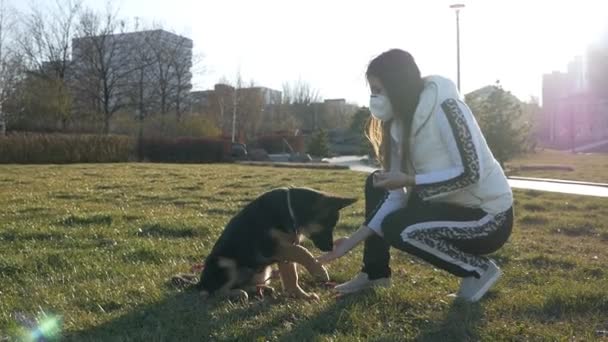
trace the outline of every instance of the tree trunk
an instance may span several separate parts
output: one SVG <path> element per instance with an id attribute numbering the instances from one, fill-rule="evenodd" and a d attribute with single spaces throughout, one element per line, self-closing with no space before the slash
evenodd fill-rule
<path id="1" fill-rule="evenodd" d="M 103 133 L 105 135 L 109 135 L 110 121 L 110 116 L 108 115 L 107 114 L 104 118 L 104 122 Z"/>

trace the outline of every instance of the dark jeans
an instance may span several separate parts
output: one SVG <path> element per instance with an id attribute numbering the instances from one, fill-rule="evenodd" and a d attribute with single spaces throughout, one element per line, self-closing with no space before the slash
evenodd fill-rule
<path id="1" fill-rule="evenodd" d="M 480 272 L 487 268 L 489 260 L 481 255 L 494 252 L 504 245 L 510 236 L 513 223 L 513 210 L 511 209 L 491 219 L 483 210 L 442 203 L 424 202 L 415 192 L 410 195 L 407 206 L 388 215 L 381 224 L 384 237 L 374 234 L 365 240 L 362 272 L 366 272 L 371 280 L 391 276 L 390 259 L 389 251 L 391 246 L 417 256 L 439 268 L 461 277 L 480 276 Z M 369 221 L 387 196 L 387 191 L 373 187 L 371 174 L 365 182 L 365 209 L 366 221 Z"/>

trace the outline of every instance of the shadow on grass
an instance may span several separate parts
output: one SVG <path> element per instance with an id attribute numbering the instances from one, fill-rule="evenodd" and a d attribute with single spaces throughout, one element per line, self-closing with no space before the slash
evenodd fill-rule
<path id="1" fill-rule="evenodd" d="M 200 231 L 192 227 L 185 227 L 164 225 L 157 223 L 149 223 L 143 225 L 140 229 L 137 235 L 141 237 L 153 237 L 176 238 L 192 238 L 200 235 Z"/>
<path id="2" fill-rule="evenodd" d="M 300 320 L 300 324 L 294 326 L 291 330 L 280 336 L 279 341 L 312 341 L 318 339 L 320 335 L 329 335 L 342 332 L 346 334 L 353 333 L 352 329 L 357 327 L 347 328 L 350 323 L 345 321 L 349 319 L 343 319 L 343 313 L 347 313 L 354 307 L 369 299 L 375 295 L 372 291 L 365 291 L 353 296 L 347 296 L 341 299 L 336 300 L 323 311 L 319 313 L 314 317 L 304 320 Z"/>
<path id="3" fill-rule="evenodd" d="M 565 320 L 589 316 L 595 318 L 604 316 L 608 309 L 608 298 L 604 290 L 590 283 L 582 284 L 573 283 L 566 286 L 556 286 L 546 291 L 544 300 L 541 304 L 531 305 L 522 308 L 516 314 L 521 315 L 521 319 L 528 320 L 536 320 L 540 322 L 550 322 L 558 320 Z"/>
<path id="4" fill-rule="evenodd" d="M 273 335 L 279 337 L 280 341 L 313 340 L 321 334 L 330 334 L 339 329 L 341 313 L 360 302 L 361 298 L 350 300 L 339 300 L 332 304 L 324 311 L 308 320 L 289 303 L 294 300 L 281 295 L 277 298 L 268 298 L 262 301 L 251 298 L 247 304 L 233 303 L 225 299 L 216 299 L 202 300 L 197 291 L 189 290 L 180 293 L 176 293 L 156 303 L 134 309 L 133 311 L 92 328 L 65 334 L 62 341 L 145 341 L 149 340 L 160 341 L 217 341 L 221 340 L 246 341 L 258 339 Z M 292 327 L 281 335 L 280 331 L 289 326 Z M 296 306 L 300 303 L 293 302 Z"/>
<path id="5" fill-rule="evenodd" d="M 82 216 L 78 215 L 71 215 L 65 218 L 58 223 L 66 227 L 84 226 L 95 225 L 103 225 L 108 226 L 112 224 L 113 218 L 109 215 L 96 214 L 94 215 L 86 215 Z"/>
<path id="6" fill-rule="evenodd" d="M 92 328 L 67 334 L 63 337 L 63 341 L 117 341 L 172 340 L 209 340 L 210 324 L 212 319 L 208 305 L 202 302 L 199 295 L 193 291 L 182 292 L 153 304 L 137 308 L 127 314 Z"/>
<path id="7" fill-rule="evenodd" d="M 300 304 L 279 294 L 279 298 L 263 300 L 251 299 L 248 304 L 233 304 L 225 300 L 213 299 L 204 302 L 195 290 L 175 294 L 157 303 L 138 308 L 124 315 L 90 329 L 74 332 L 64 336 L 64 341 L 107 341 L 111 340 L 130 341 L 160 340 L 191 341 L 217 341 L 221 340 L 240 341 L 263 340 L 270 336 L 279 341 L 310 341 L 332 335 L 357 336 L 357 328 L 344 313 L 361 309 L 361 304 L 373 300 L 374 292 L 363 293 L 354 297 L 348 297 L 334 301 L 311 317 L 307 317 L 295 308 Z M 455 302 L 442 321 L 424 327 L 416 339 L 422 341 L 470 341 L 479 339 L 478 326 L 483 316 L 480 305 Z M 381 336 L 367 336 L 375 340 L 399 340 L 400 333 L 387 331 Z"/>
<path id="8" fill-rule="evenodd" d="M 480 338 L 478 332 L 480 323 L 483 318 L 483 312 L 481 304 L 477 303 L 468 303 L 461 300 L 455 300 L 452 304 L 449 310 L 441 321 L 432 324 L 421 332 L 416 339 L 418 341 L 478 341 Z"/>

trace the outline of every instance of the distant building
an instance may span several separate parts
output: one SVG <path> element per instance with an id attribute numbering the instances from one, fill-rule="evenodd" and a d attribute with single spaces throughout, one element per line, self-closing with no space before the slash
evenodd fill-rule
<path id="1" fill-rule="evenodd" d="M 539 130 L 539 137 L 542 144 L 549 147 L 568 149 L 608 139 L 608 97 L 595 89 L 590 80 L 591 73 L 601 70 L 599 65 L 594 65 L 595 62 L 589 60 L 585 56 L 575 58 L 568 66 L 567 72 L 555 72 L 543 75 L 543 107 Z M 607 74 L 602 78 L 608 78 Z"/>
<path id="2" fill-rule="evenodd" d="M 90 106 L 98 106 L 98 103 L 90 103 L 92 96 L 87 99 L 86 92 L 95 91 L 94 86 L 101 87 L 96 81 L 96 73 L 100 66 L 98 62 L 103 60 L 107 65 L 103 66 L 108 70 L 108 82 L 113 88 L 111 103 L 130 111 L 141 109 L 148 114 L 155 114 L 161 112 L 182 112 L 189 107 L 189 93 L 192 86 L 192 53 L 193 43 L 191 39 L 162 30 L 148 30 L 135 32 L 76 38 L 72 40 L 72 60 L 69 77 L 75 89 L 79 89 L 75 95 L 77 101 Z"/>
<path id="3" fill-rule="evenodd" d="M 281 104 L 282 98 L 282 92 L 271 88 L 256 86 L 236 89 L 232 86 L 224 84 L 216 84 L 212 90 L 194 91 L 190 92 L 191 106 L 191 112 L 201 114 L 212 118 L 220 127 L 224 136 L 230 136 L 232 132 L 233 113 L 237 115 L 236 128 L 239 136 L 258 134 L 262 129 L 261 127 L 263 123 L 273 119 L 273 114 L 276 110 L 276 107 Z"/>
<path id="4" fill-rule="evenodd" d="M 345 129 L 349 127 L 358 106 L 348 103 L 343 99 L 329 99 L 304 105 L 291 105 L 282 104 L 282 92 L 266 87 L 248 87 L 236 89 L 232 86 L 224 84 L 216 84 L 212 90 L 194 91 L 190 92 L 191 102 L 191 111 L 208 117 L 218 124 L 224 136 L 231 136 L 232 130 L 233 114 L 236 114 L 236 134 L 241 138 L 251 139 L 260 135 L 273 134 L 280 132 L 288 132 L 309 135 L 315 130 L 322 129 L 328 131 L 338 129 Z"/>
<path id="5" fill-rule="evenodd" d="M 353 104 L 347 103 L 346 100 L 341 98 L 342 99 L 327 99 L 322 102 L 317 102 L 312 104 L 314 108 L 314 114 L 311 123 L 301 128 L 306 132 L 311 132 L 320 129 L 328 130 L 345 129 L 349 127 L 353 116 L 359 107 Z"/>

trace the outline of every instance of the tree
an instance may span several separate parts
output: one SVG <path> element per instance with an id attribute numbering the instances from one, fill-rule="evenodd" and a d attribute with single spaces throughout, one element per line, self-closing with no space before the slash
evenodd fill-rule
<path id="1" fill-rule="evenodd" d="M 355 113 L 352 118 L 350 126 L 350 132 L 359 138 L 359 153 L 366 155 L 373 155 L 373 148 L 369 140 L 366 135 L 367 126 L 370 120 L 371 114 L 369 108 L 365 107 L 360 107 Z"/>
<path id="2" fill-rule="evenodd" d="M 264 115 L 259 128 L 260 132 L 268 134 L 272 134 L 278 132 L 290 132 L 295 135 L 298 131 L 299 123 L 288 106 L 280 103 L 276 104 L 273 104 L 266 107 Z"/>
<path id="3" fill-rule="evenodd" d="M 152 70 L 153 84 L 155 84 L 155 93 L 153 98 L 158 102 L 158 107 L 160 114 L 164 115 L 171 111 L 175 112 L 178 120 L 179 120 L 187 106 L 187 94 L 191 87 L 193 57 L 191 51 L 193 42 L 189 39 L 178 35 L 168 33 L 159 26 L 155 29 L 150 31 L 146 39 L 146 46 L 144 50 L 150 55 L 152 63 Z"/>
<path id="4" fill-rule="evenodd" d="M 488 144 L 495 157 L 503 167 L 505 162 L 517 155 L 529 151 L 529 134 L 531 126 L 529 122 L 522 119 L 522 111 L 521 104 L 511 93 L 504 90 L 497 81 L 497 85 L 483 88 L 479 91 L 467 94 L 465 100 L 473 112 L 476 118 Z"/>
<path id="5" fill-rule="evenodd" d="M 11 116 L 9 121 L 13 127 L 20 130 L 35 131 L 55 131 L 59 129 L 65 129 L 70 116 L 65 114 L 71 112 L 71 98 L 64 83 L 58 79 L 54 78 L 43 78 L 31 73 L 26 73 L 25 77 L 20 79 L 14 90 L 6 104 L 7 109 Z"/>
<path id="6" fill-rule="evenodd" d="M 328 136 L 326 131 L 322 129 L 315 131 L 307 147 L 307 153 L 308 153 L 314 156 L 323 157 L 327 157 L 329 154 L 329 147 Z"/>
<path id="7" fill-rule="evenodd" d="M 293 114 L 294 117 L 299 121 L 302 128 L 314 131 L 318 126 L 318 118 L 320 110 L 319 102 L 322 100 L 318 90 L 314 89 L 310 84 L 300 79 L 296 82 L 283 84 L 283 104 L 285 104 Z"/>
<path id="8" fill-rule="evenodd" d="M 254 139 L 262 129 L 262 127 L 266 106 L 263 89 L 257 86 L 254 80 L 251 80 L 247 86 L 243 81 L 240 71 L 237 71 L 236 78 L 233 86 L 224 76 L 219 82 L 215 89 L 213 99 L 215 110 L 219 111 L 219 114 L 214 115 L 218 120 L 224 132 L 234 133 L 234 138 L 243 137 L 249 140 Z"/>
<path id="9" fill-rule="evenodd" d="M 14 31 L 16 23 L 14 20 L 15 17 L 14 10 L 7 6 L 5 0 L 0 0 L 0 135 L 4 135 L 6 131 L 7 121 L 7 116 L 4 107 L 8 99 L 10 99 L 14 93 L 16 85 L 22 73 L 22 58 L 14 48 Z"/>
<path id="10" fill-rule="evenodd" d="M 64 80 L 70 64 L 71 40 L 76 32 L 77 19 L 82 7 L 82 0 L 55 0 L 54 7 L 43 6 L 32 3 L 29 10 L 29 14 L 23 16 L 23 28 L 20 34 L 20 47 L 26 59 L 28 70 L 32 73 L 45 78 L 53 78 Z"/>
<path id="11" fill-rule="evenodd" d="M 198 67 L 197 72 L 201 73 L 205 70 L 201 65 L 203 56 L 199 54 L 193 57 L 191 54 L 178 53 L 187 47 L 192 48 L 192 41 L 183 39 L 174 51 L 175 51 L 170 61 L 174 71 L 175 81 L 175 90 L 172 97 L 172 100 L 178 120 L 180 120 L 184 111 L 189 107 L 189 94 L 192 88 L 192 70 L 195 65 Z"/>
<path id="12" fill-rule="evenodd" d="M 248 140 L 253 140 L 259 133 L 262 125 L 263 117 L 265 113 L 265 102 L 264 95 L 261 88 L 256 86 L 255 82 L 252 79 L 247 87 L 239 90 L 239 127 L 243 132 L 245 136 Z"/>
<path id="13" fill-rule="evenodd" d="M 34 90 L 34 94 L 24 94 L 27 98 L 26 105 L 23 109 L 23 115 L 36 116 L 22 119 L 33 123 L 46 122 L 46 128 L 54 127 L 51 121 L 57 120 L 61 125 L 61 129 L 65 130 L 72 116 L 71 99 L 66 82 L 66 76 L 70 67 L 71 40 L 75 33 L 77 20 L 81 7 L 82 0 L 56 0 L 53 6 L 46 6 L 32 3 L 27 14 L 22 15 L 22 28 L 19 34 L 19 47 L 28 71 L 28 80 L 23 90 L 27 92 Z M 40 103 L 35 102 L 50 100 L 52 102 Z"/>
<path id="14" fill-rule="evenodd" d="M 354 114 L 358 110 L 358 106 L 348 103 L 343 99 L 332 99 L 330 100 L 326 100 L 322 103 L 314 104 L 319 108 L 315 110 L 317 114 L 315 121 L 315 128 L 322 128 L 328 130 L 348 130 Z"/>
<path id="15" fill-rule="evenodd" d="M 126 101 L 129 89 L 127 85 L 129 79 L 139 66 L 133 65 L 129 57 L 131 48 L 138 48 L 130 45 L 131 42 L 125 39 L 125 35 L 118 35 L 125 32 L 125 22 L 118 19 L 116 14 L 109 5 L 105 13 L 101 15 L 91 10 L 86 10 L 82 12 L 79 19 L 78 32 L 79 38 L 74 41 L 73 52 L 74 64 L 73 68 L 74 74 L 72 79 L 75 92 L 74 97 L 81 109 L 100 115 L 103 123 L 102 133 L 109 134 L 110 120 L 115 113 L 128 105 Z"/>
<path id="16" fill-rule="evenodd" d="M 534 151 L 537 145 L 537 141 L 542 129 L 542 107 L 541 109 L 539 98 L 532 95 L 528 101 L 521 104 L 523 113 L 522 118 L 525 122 L 529 123 L 529 150 Z"/>

